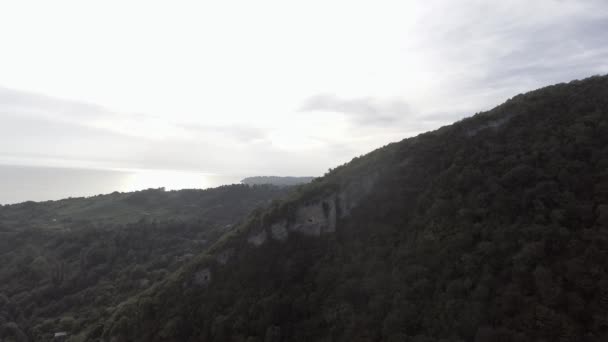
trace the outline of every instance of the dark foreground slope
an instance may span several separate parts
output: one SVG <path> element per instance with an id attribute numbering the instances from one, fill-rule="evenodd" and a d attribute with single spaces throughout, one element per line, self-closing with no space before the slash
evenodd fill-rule
<path id="1" fill-rule="evenodd" d="M 158 189 L 38 203 L 31 202 L 0 207 L 0 341 L 49 341 L 55 333 L 68 332 L 72 337 L 99 320 L 109 316 L 115 305 L 155 284 L 208 247 L 256 208 L 269 205 L 271 201 L 285 197 L 289 189 L 270 186 L 234 185 L 205 190 L 165 191 Z"/>
<path id="2" fill-rule="evenodd" d="M 303 188 L 293 198 L 251 217 L 249 222 L 166 280 L 121 304 L 110 318 L 91 328 L 88 338 L 109 341 L 535 341 L 608 341 L 608 77 L 595 77 L 586 80 L 557 85 L 517 96 L 492 110 L 438 130 L 384 147 L 334 170 Z"/>

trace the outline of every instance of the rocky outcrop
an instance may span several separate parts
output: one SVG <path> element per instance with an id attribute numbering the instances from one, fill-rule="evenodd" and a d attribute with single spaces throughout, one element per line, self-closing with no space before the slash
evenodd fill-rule
<path id="1" fill-rule="evenodd" d="M 289 214 L 283 215 L 275 221 L 256 229 L 252 229 L 247 232 L 246 239 L 247 243 L 256 247 L 261 246 L 270 239 L 281 242 L 287 240 L 290 234 L 299 234 L 316 237 L 326 234 L 335 233 L 339 220 L 348 217 L 353 209 L 371 192 L 375 184 L 378 175 L 374 175 L 354 181 L 342 186 L 338 191 L 315 200 L 301 203 Z M 199 287 L 205 287 L 211 282 L 212 273 L 209 267 L 194 272 L 189 284 Z M 214 259 L 217 265 L 225 265 L 238 251 L 231 247 L 214 252 Z"/>
<path id="2" fill-rule="evenodd" d="M 211 272 L 209 268 L 205 268 L 203 269 L 198 271 L 193 274 L 192 280 L 192 284 L 196 286 L 203 287 L 208 285 L 211 281 L 211 276 L 212 278 Z"/>
<path id="3" fill-rule="evenodd" d="M 324 233 L 334 232 L 336 228 L 336 221 L 337 217 L 336 210 L 336 199 L 334 195 L 330 197 L 318 202 L 307 204 L 297 209 L 294 223 L 288 227 L 288 231 L 292 231 L 301 233 L 305 235 L 319 236 Z"/>
<path id="4" fill-rule="evenodd" d="M 283 220 L 274 224 L 270 226 L 271 233 L 271 237 L 276 240 L 283 241 L 287 239 L 288 235 L 287 226 L 287 222 Z"/>
<path id="5" fill-rule="evenodd" d="M 224 265 L 226 264 L 233 255 L 234 254 L 234 250 L 233 248 L 229 248 L 218 253 L 216 257 L 216 261 L 221 264 Z"/>
<path id="6" fill-rule="evenodd" d="M 264 227 L 249 233 L 247 241 L 255 246 L 260 246 L 269 238 L 279 241 L 285 241 L 291 232 L 311 236 L 320 236 L 324 234 L 335 232 L 339 220 L 350 215 L 352 209 L 356 207 L 365 196 L 373 189 L 377 176 L 374 175 L 351 182 L 335 193 L 317 200 L 306 202 L 297 207 L 293 216 L 288 219 L 284 218 L 276 222 L 271 223 L 269 227 Z"/>
<path id="7" fill-rule="evenodd" d="M 249 243 L 255 245 L 255 246 L 259 246 L 265 242 L 267 238 L 267 234 L 266 230 L 262 230 L 255 232 L 251 232 L 247 240 Z"/>

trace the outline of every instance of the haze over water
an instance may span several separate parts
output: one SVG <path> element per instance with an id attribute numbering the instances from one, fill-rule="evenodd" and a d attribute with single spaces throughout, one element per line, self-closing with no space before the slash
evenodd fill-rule
<path id="1" fill-rule="evenodd" d="M 26 166 L 0 165 L 0 204 L 12 204 L 31 200 L 36 201 L 56 200 L 71 197 L 83 197 L 110 193 L 115 191 L 124 192 L 163 187 L 169 190 L 174 190 L 190 188 L 209 188 L 227 184 L 240 183 L 241 176 L 228 176 L 193 172 L 162 170 L 104 170 L 69 168 Z"/>

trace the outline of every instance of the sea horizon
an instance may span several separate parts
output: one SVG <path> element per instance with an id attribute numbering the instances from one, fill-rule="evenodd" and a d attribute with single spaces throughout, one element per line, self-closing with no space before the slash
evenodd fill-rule
<path id="1" fill-rule="evenodd" d="M 173 170 L 141 169 L 104 169 L 50 166 L 0 164 L 0 205 L 8 205 L 31 201 L 39 202 L 72 198 L 87 197 L 116 192 L 129 192 L 143 190 L 151 188 L 164 188 L 168 190 L 195 189 L 205 189 L 232 184 L 239 184 L 244 175 L 225 175 L 193 171 Z"/>

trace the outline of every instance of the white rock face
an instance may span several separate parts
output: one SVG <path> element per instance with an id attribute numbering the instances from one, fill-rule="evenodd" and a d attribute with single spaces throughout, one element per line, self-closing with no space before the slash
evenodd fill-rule
<path id="1" fill-rule="evenodd" d="M 258 232 L 253 232 L 248 238 L 248 242 L 256 246 L 259 246 L 265 242 L 267 238 L 267 234 L 266 230 L 262 230 Z"/>
<path id="2" fill-rule="evenodd" d="M 335 232 L 338 219 L 346 217 L 373 188 L 377 177 L 373 175 L 361 179 L 346 186 L 337 193 L 316 201 L 302 205 L 296 209 L 295 216 L 292 222 L 285 220 L 273 223 L 268 227 L 260 231 L 250 233 L 248 237 L 248 242 L 256 246 L 262 245 L 269 237 L 275 240 L 281 241 L 285 241 L 291 232 L 312 236 L 319 236 L 323 234 Z"/>
<path id="3" fill-rule="evenodd" d="M 226 264 L 233 255 L 234 254 L 234 250 L 233 248 L 229 248 L 219 253 L 216 257 L 217 262 L 223 265 Z"/>
<path id="4" fill-rule="evenodd" d="M 211 281 L 211 271 L 207 268 L 206 268 L 199 271 L 195 272 L 193 276 L 192 283 L 197 286 L 207 286 Z"/>
<path id="5" fill-rule="evenodd" d="M 288 228 L 289 230 L 299 232 L 307 235 L 320 236 L 321 234 L 335 232 L 338 215 L 337 210 L 338 201 L 336 195 L 332 195 L 322 200 L 302 207 L 297 210 L 295 222 Z"/>
<path id="6" fill-rule="evenodd" d="M 287 225 L 286 221 L 282 221 L 271 225 L 271 235 L 273 239 L 281 241 L 285 241 L 286 240 L 288 236 Z"/>

